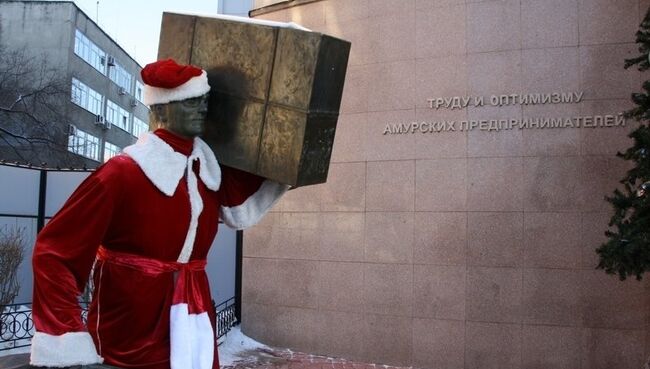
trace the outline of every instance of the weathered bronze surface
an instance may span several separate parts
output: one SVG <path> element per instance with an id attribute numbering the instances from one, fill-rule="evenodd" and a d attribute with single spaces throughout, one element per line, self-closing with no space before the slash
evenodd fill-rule
<path id="1" fill-rule="evenodd" d="M 197 65 L 207 71 L 211 89 L 207 127 L 204 138 L 215 152 L 221 163 L 266 177 L 293 186 L 301 186 L 326 182 L 350 48 L 349 42 L 318 33 L 220 19 L 170 13 L 163 13 L 158 59 L 173 58 L 179 62 Z"/>

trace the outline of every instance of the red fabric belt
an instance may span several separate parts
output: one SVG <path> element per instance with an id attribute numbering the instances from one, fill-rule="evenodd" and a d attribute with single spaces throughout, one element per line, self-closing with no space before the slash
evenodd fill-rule
<path id="1" fill-rule="evenodd" d="M 160 275 L 165 273 L 178 272 L 175 279 L 175 284 L 173 288 L 173 295 L 172 304 L 186 303 L 190 312 L 196 314 L 213 309 L 209 298 L 209 292 L 203 293 L 209 290 L 204 271 L 207 263 L 206 260 L 192 260 L 187 263 L 171 262 L 162 261 L 151 258 L 125 253 L 113 251 L 100 246 L 97 253 L 97 259 L 112 264 L 134 269 L 152 276 Z"/>
<path id="2" fill-rule="evenodd" d="M 187 263 L 172 262 L 162 261 L 155 259 L 137 255 L 113 251 L 100 246 L 97 252 L 97 256 L 98 260 L 109 262 L 112 264 L 133 268 L 149 274 L 159 274 L 184 270 L 189 271 L 204 271 L 207 263 L 207 260 L 192 260 Z"/>

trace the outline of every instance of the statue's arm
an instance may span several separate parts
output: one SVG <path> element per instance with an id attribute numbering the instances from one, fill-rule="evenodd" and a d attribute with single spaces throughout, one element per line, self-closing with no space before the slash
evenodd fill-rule
<path id="1" fill-rule="evenodd" d="M 275 204 L 289 188 L 289 186 L 249 173 L 223 166 L 222 167 L 222 181 L 219 192 L 221 204 L 220 209 L 220 217 L 224 222 L 228 226 L 235 229 L 244 229 L 258 223 L 261 219 Z"/>
<path id="2" fill-rule="evenodd" d="M 96 252 L 104 237 L 117 201 L 118 185 L 113 168 L 102 167 L 86 179 L 75 191 L 59 211 L 39 234 L 36 241 L 32 260 L 34 277 L 33 316 L 36 331 L 32 341 L 31 356 L 31 365 L 53 367 L 101 363 L 102 359 L 98 354 L 92 339 L 81 319 L 81 310 L 77 299 L 86 285 Z"/>

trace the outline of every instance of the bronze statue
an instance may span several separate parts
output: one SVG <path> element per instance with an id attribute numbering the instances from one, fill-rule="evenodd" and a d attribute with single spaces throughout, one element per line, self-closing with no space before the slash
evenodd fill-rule
<path id="1" fill-rule="evenodd" d="M 205 71 L 190 65 L 179 65 L 171 59 L 146 65 L 142 72 L 145 103 L 151 106 L 152 121 L 157 130 L 142 135 L 137 142 L 110 160 L 84 181 L 38 236 L 34 253 L 34 293 L 33 314 L 36 330 L 32 343 L 31 361 L 33 365 L 56 367 L 104 363 L 121 368 L 156 369 L 215 369 L 219 368 L 216 344 L 216 316 L 205 271 L 206 257 L 221 220 L 230 227 L 241 229 L 256 224 L 289 187 L 252 174 L 220 165 L 211 149 L 199 136 L 205 129 L 209 87 Z M 93 281 L 95 289 L 89 310 L 87 328 L 81 321 L 77 295 L 85 284 L 94 261 Z"/>

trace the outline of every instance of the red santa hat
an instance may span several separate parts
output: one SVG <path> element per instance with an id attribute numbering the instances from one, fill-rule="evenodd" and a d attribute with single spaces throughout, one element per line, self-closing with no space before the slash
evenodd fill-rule
<path id="1" fill-rule="evenodd" d="M 172 59 L 167 59 L 154 62 L 146 65 L 141 72 L 142 79 L 145 85 L 143 102 L 148 105 L 162 104 L 201 96 L 210 91 L 206 72 L 198 67 L 190 65 L 179 65 Z"/>

